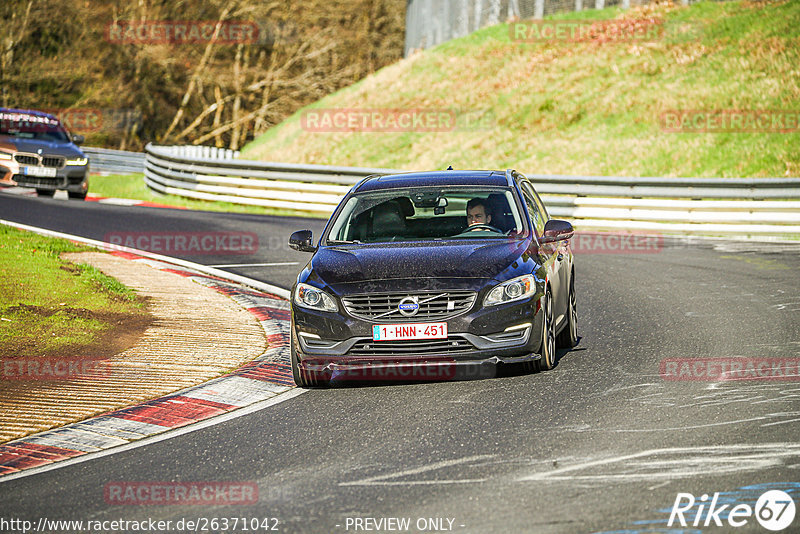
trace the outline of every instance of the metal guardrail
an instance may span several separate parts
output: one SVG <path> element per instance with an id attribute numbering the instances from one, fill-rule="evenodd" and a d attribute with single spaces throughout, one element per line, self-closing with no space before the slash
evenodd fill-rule
<path id="1" fill-rule="evenodd" d="M 525 174 L 533 181 L 552 215 L 572 220 L 578 228 L 604 228 L 686 234 L 800 235 L 800 178 L 743 178 L 739 179 L 602 177 Z M 289 209 L 309 213 L 330 214 L 351 186 L 367 175 L 408 171 L 390 169 L 275 163 L 235 159 L 236 154 L 201 150 L 193 155 L 186 155 L 185 148 L 150 145 L 146 146 L 145 183 L 154 191 L 191 198 Z"/>
<path id="2" fill-rule="evenodd" d="M 90 160 L 90 172 L 98 172 L 102 174 L 122 174 L 143 173 L 145 164 L 145 153 L 90 147 L 81 147 L 81 149 Z"/>
<path id="3" fill-rule="evenodd" d="M 90 160 L 90 171 L 105 174 L 122 174 L 143 173 L 145 169 L 145 153 L 93 147 L 80 147 Z M 173 149 L 176 155 L 192 158 L 208 158 L 231 159 L 239 157 L 239 152 L 231 150 L 205 146 L 178 146 Z"/>

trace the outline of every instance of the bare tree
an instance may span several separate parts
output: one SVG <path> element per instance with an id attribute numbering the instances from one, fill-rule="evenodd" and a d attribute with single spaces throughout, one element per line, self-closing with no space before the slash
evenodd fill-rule
<path id="1" fill-rule="evenodd" d="M 307 104 L 348 85 L 402 57 L 405 0 L 304 0 L 298 3 L 281 0 L 205 0 L 201 2 L 168 2 L 161 0 L 90 2 L 83 0 L 0 0 L 0 85 L 3 102 L 35 108 L 109 108 L 134 111 L 140 119 L 109 132 L 89 133 L 87 142 L 96 146 L 113 146 L 140 149 L 148 140 L 169 143 L 210 143 L 236 149 Z M 207 42 L 193 43 L 111 40 L 109 30 L 154 21 L 189 21 L 212 21 L 213 35 Z M 220 33 L 239 21 L 259 28 L 258 39 L 233 43 Z"/>

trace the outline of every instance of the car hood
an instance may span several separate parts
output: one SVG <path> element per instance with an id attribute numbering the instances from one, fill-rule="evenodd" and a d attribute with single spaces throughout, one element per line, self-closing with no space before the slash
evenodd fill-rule
<path id="1" fill-rule="evenodd" d="M 331 285 L 372 280 L 423 278 L 467 278 L 492 279 L 521 257 L 527 248 L 527 240 L 477 241 L 468 243 L 460 242 L 453 243 L 438 242 L 434 245 L 427 243 L 422 245 L 416 244 L 364 245 L 320 248 L 312 259 L 311 269 L 322 282 Z"/>
<path id="2" fill-rule="evenodd" d="M 42 154 L 66 156 L 71 157 L 75 156 L 79 157 L 83 157 L 83 153 L 71 142 L 28 139 L 11 136 L 6 136 L 0 135 L 0 146 L 7 147 L 12 147 L 17 151 L 21 152 L 36 153 L 41 150 Z"/>

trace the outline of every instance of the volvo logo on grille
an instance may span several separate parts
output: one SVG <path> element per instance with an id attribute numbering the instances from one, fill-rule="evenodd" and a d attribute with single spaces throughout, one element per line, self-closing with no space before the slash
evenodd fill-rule
<path id="1" fill-rule="evenodd" d="M 416 315 L 419 310 L 419 305 L 417 297 L 408 296 L 404 298 L 399 302 L 398 307 L 399 312 L 404 316 L 410 317 Z"/>

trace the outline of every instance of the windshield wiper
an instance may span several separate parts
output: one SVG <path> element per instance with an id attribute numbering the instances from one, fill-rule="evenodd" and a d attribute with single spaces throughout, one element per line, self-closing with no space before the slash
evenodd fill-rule
<path id="1" fill-rule="evenodd" d="M 327 240 L 326 243 L 328 245 L 341 245 L 356 244 L 360 244 L 362 243 L 358 240 L 354 240 L 350 241 L 346 240 Z"/>

